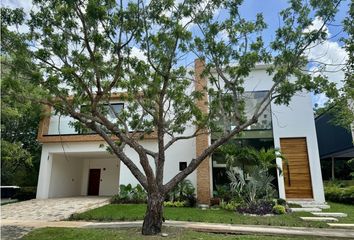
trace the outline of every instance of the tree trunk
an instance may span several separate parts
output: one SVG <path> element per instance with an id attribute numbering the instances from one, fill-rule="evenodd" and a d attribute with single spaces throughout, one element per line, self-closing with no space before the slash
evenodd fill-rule
<path id="1" fill-rule="evenodd" d="M 164 197 L 160 195 L 162 194 L 156 193 L 155 193 L 148 194 L 147 208 L 143 223 L 142 232 L 143 235 L 155 235 L 161 232 L 163 217 L 163 207 Z"/>

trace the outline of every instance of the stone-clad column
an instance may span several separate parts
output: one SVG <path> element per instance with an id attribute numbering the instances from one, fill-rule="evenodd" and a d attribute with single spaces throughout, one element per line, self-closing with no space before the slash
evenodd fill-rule
<path id="1" fill-rule="evenodd" d="M 210 198 L 212 197 L 211 184 L 211 158 L 207 157 L 197 168 L 197 200 L 199 204 L 210 204 Z M 196 104 L 203 112 L 208 113 L 208 95 L 204 87 L 208 86 L 207 85 L 207 79 L 200 76 L 204 69 L 204 61 L 199 59 L 195 59 L 195 89 L 198 91 L 203 91 L 204 95 L 202 99 L 198 100 Z M 208 147 L 210 143 L 210 139 L 209 134 L 205 133 L 197 136 L 196 139 L 196 156 L 198 156 Z"/>

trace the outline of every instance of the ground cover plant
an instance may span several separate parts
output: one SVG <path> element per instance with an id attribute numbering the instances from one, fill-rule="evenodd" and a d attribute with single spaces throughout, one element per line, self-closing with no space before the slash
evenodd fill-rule
<path id="1" fill-rule="evenodd" d="M 335 184 L 332 184 L 328 186 L 325 186 L 325 199 L 332 202 L 343 203 L 354 205 L 354 186 L 343 186 Z"/>

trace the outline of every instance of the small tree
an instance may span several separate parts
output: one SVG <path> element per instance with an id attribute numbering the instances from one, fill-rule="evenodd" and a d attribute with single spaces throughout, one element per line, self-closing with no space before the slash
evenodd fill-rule
<path id="1" fill-rule="evenodd" d="M 71 116 L 77 121 L 76 126 L 93 130 L 106 141 L 110 149 L 128 168 L 148 193 L 148 202 L 142 230 L 142 234 L 158 234 L 161 230 L 164 198 L 174 187 L 192 172 L 219 147 L 256 121 L 271 102 L 287 104 L 295 92 L 305 89 L 332 89 L 325 79 L 319 77 L 314 79 L 303 71 L 307 63 L 304 51 L 314 42 L 325 38 L 324 26 L 334 18 L 340 0 L 310 1 L 290 0 L 288 8 L 282 11 L 279 18 L 280 24 L 275 33 L 275 38 L 267 47 L 262 38 L 263 31 L 267 28 L 261 13 L 253 20 L 247 20 L 239 10 L 242 1 L 221 0 L 201 1 L 192 0 L 176 1 L 166 0 L 145 2 L 141 0 L 134 1 L 96 0 L 61 1 L 57 0 L 33 0 L 37 8 L 26 21 L 19 12 L 2 9 L 2 54 L 12 53 L 17 63 L 22 62 L 21 66 L 35 65 L 37 71 L 31 71 L 35 83 L 40 85 L 47 96 L 39 100 L 55 109 L 58 113 Z M 166 183 L 163 182 L 166 151 L 174 144 L 186 139 L 194 138 L 200 134 L 209 134 L 211 130 L 221 131 L 220 137 L 191 161 L 188 166 Z M 273 63 L 267 70 L 273 79 L 273 84 L 266 96 L 255 108 L 250 118 L 245 117 L 243 93 L 245 80 L 257 62 Z M 118 92 L 124 92 L 119 97 L 129 104 L 113 120 L 105 117 L 111 96 Z M 202 74 L 192 75 L 185 63 L 196 57 L 203 59 L 205 68 Z M 153 131 L 157 134 L 157 151 L 148 150 L 138 141 Z M 138 154 L 142 171 L 123 150 L 128 145 Z M 18 34 L 10 31 L 8 25 L 23 23 L 29 28 L 29 32 Z M 325 23 L 320 29 L 306 31 L 313 20 L 311 16 L 321 17 Z M 191 83 L 195 80 L 199 83 L 201 78 L 208 78 L 209 84 L 190 91 Z M 15 34 L 27 50 L 13 48 L 10 38 Z M 196 102 L 208 100 L 207 93 L 212 100 L 209 105 L 209 111 L 202 111 Z M 195 129 L 192 134 L 185 134 L 187 126 Z M 218 19 L 214 17 L 217 11 L 224 16 Z M 135 52 L 140 52 L 143 58 L 136 58 Z M 223 126 L 217 126 L 212 122 L 221 122 Z M 153 166 L 149 163 L 149 158 L 153 159 Z M 18 63 L 15 68 L 21 71 Z M 235 128 L 227 128 L 232 124 Z M 294 81 L 289 80 L 292 75 Z"/>

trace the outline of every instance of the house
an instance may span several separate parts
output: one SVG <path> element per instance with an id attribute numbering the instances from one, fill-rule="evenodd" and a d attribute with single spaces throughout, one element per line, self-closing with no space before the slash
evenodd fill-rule
<path id="1" fill-rule="evenodd" d="M 37 198 L 48 198 L 83 195 L 113 195 L 117 193 L 119 184 L 137 184 L 138 182 L 125 165 L 120 162 L 117 158 L 107 152 L 105 148 L 101 148 L 102 139 L 97 134 L 79 134 L 69 123 L 72 119 L 66 116 L 53 115 L 42 120 L 38 136 L 38 140 L 43 144 L 37 193 Z M 234 140 L 243 145 L 272 147 L 280 149 L 287 159 L 287 165 L 278 158 L 277 163 L 282 170 L 283 174 L 277 174 L 279 198 L 290 199 L 308 199 L 321 203 L 325 201 L 324 196 L 318 149 L 311 98 L 308 92 L 301 92 L 294 96 L 288 106 L 271 104 L 259 119 L 258 123 L 251 126 L 239 137 Z M 165 182 L 177 173 L 210 144 L 217 137 L 213 135 L 201 135 L 185 141 L 178 142 L 166 152 Z M 199 203 L 208 203 L 213 194 L 213 187 L 217 182 L 216 174 L 226 167 L 214 157 L 209 157 L 187 178 L 194 184 Z M 246 81 L 245 90 L 249 100 L 246 104 L 251 107 L 266 94 L 270 88 L 272 81 L 266 72 L 267 65 L 258 65 L 252 72 Z M 195 65 L 195 88 L 202 89 L 209 81 L 200 76 L 204 66 L 202 61 L 196 60 Z M 144 147 L 152 150 L 157 149 L 155 136 L 152 134 L 140 141 Z M 139 166 L 138 155 L 128 146 L 125 151 Z M 208 101 L 208 97 L 204 96 L 197 105 L 204 111 L 208 111 L 208 107 L 204 103 Z M 119 107 L 124 107 L 124 103 L 113 96 L 111 101 Z M 192 133 L 194 129 L 189 128 L 188 130 Z"/>
<path id="2" fill-rule="evenodd" d="M 353 125 L 345 127 L 334 124 L 335 116 L 335 112 L 329 110 L 316 117 L 315 121 L 316 129 L 318 140 L 318 145 L 324 180 L 334 179 L 337 178 L 341 179 L 350 178 L 350 169 L 345 165 L 346 161 L 354 157 L 354 130 Z M 335 166 L 342 169 L 337 169 L 337 176 L 335 173 Z"/>

